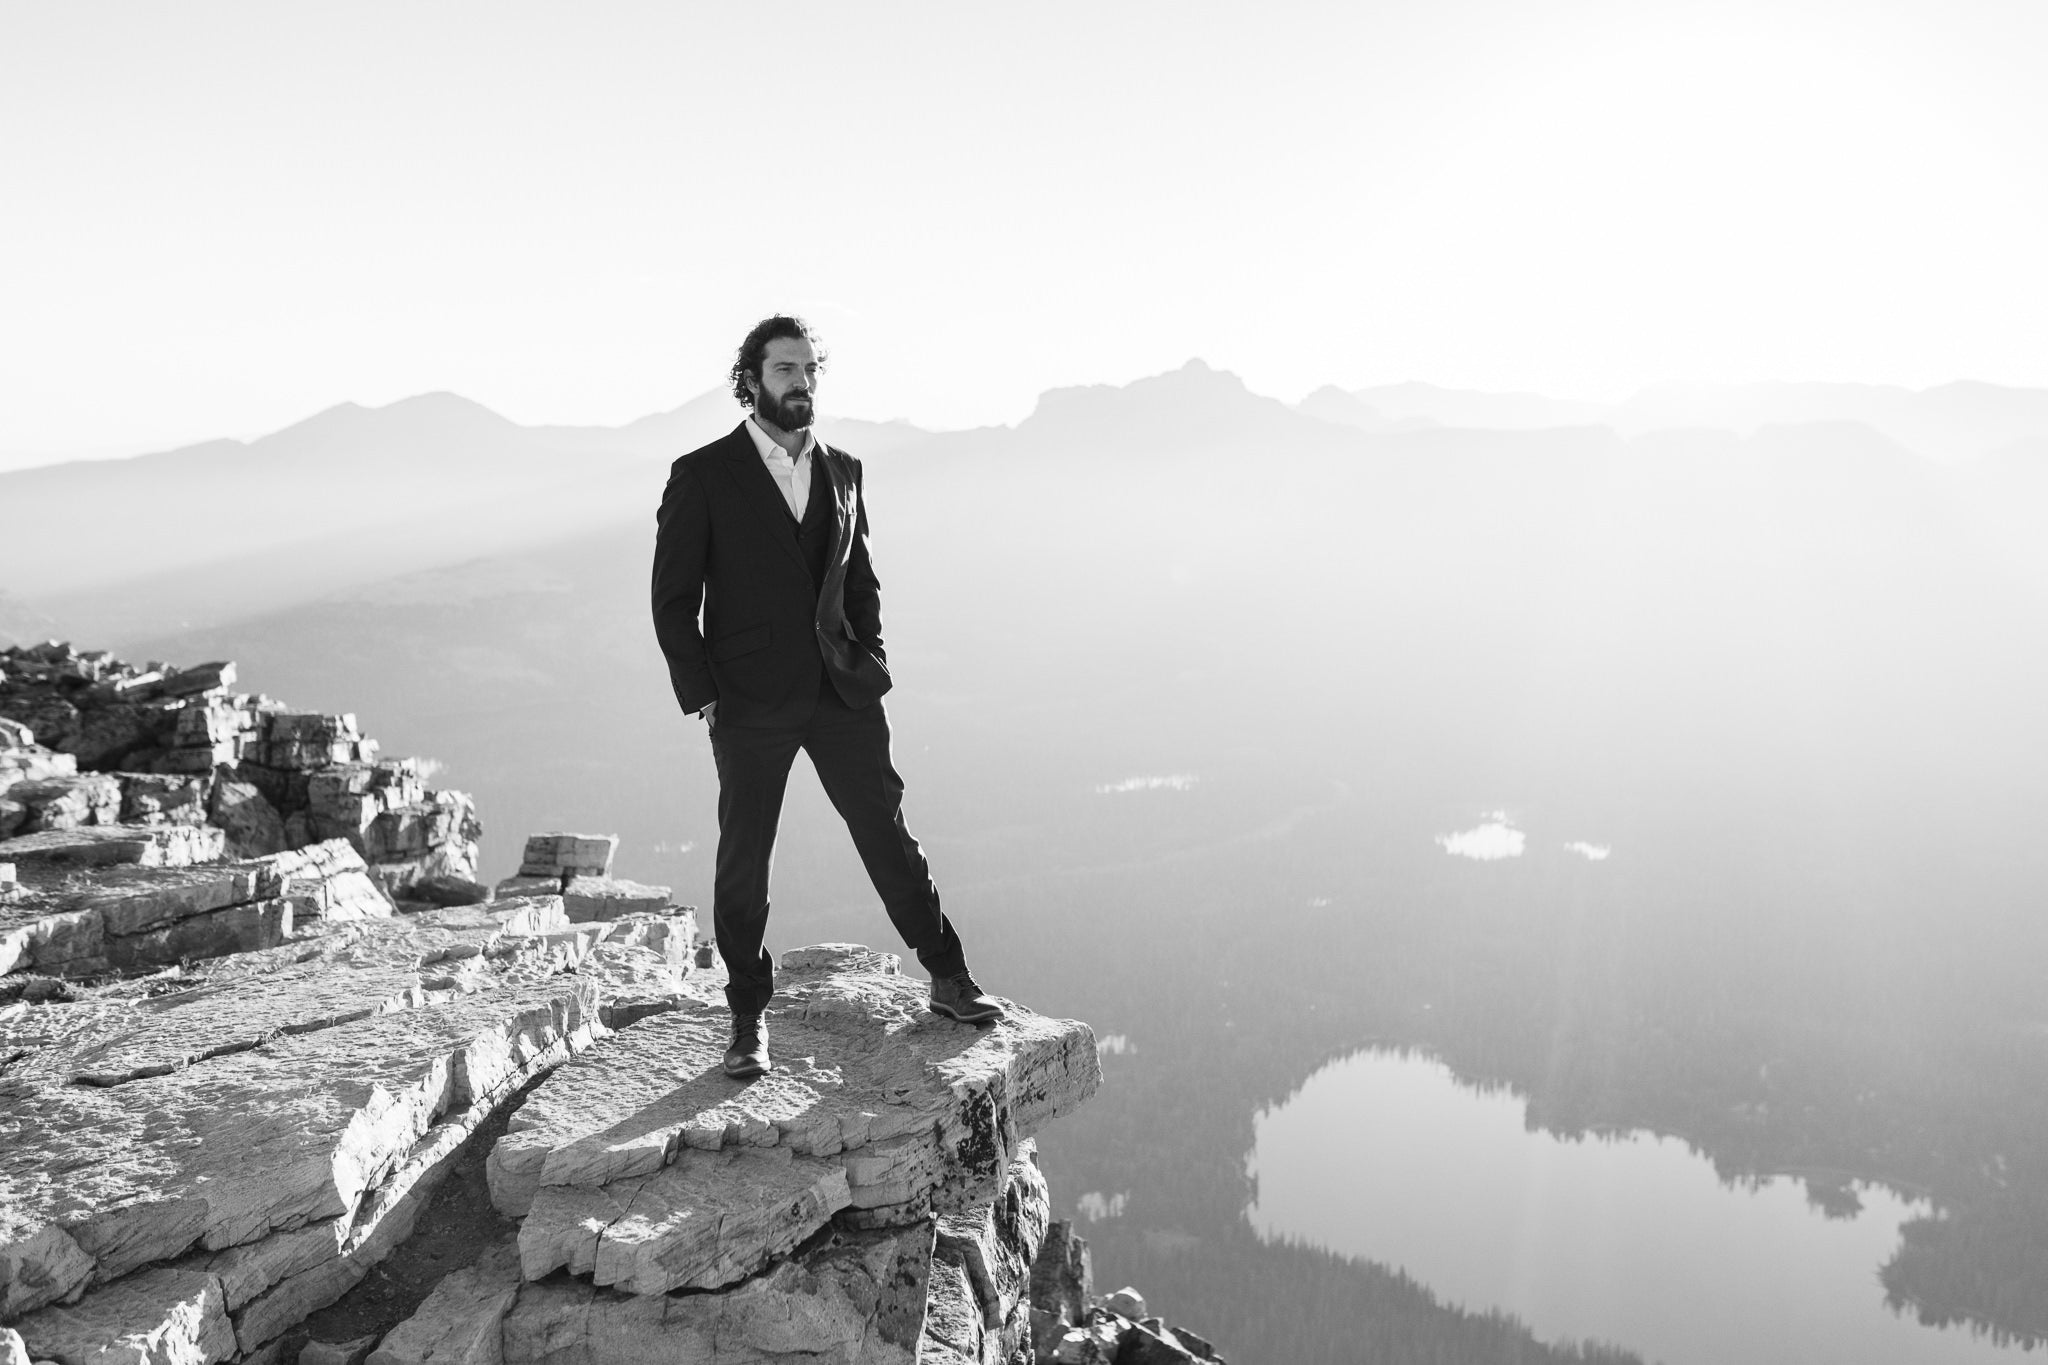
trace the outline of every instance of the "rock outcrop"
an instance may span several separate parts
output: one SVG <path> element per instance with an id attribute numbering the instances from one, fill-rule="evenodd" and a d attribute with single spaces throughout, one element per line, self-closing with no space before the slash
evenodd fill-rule
<path id="1" fill-rule="evenodd" d="M 426 791 L 412 760 L 381 761 L 350 717 L 311 717 L 231 692 L 232 664 L 178 671 L 47 646 L 0 654 L 0 994 L 0 1362 L 378 1362 L 1012 1362 L 1051 1350 L 1084 1316 L 1033 1307 L 1033 1271 L 1051 1223 L 1031 1134 L 1093 1093 L 1100 1075 L 1091 1031 L 1017 1007 L 980 1030 L 933 1014 L 894 956 L 838 944 L 786 953 L 771 1018 L 776 1070 L 750 1083 L 724 1077 L 723 971 L 667 890 L 612 877 L 612 836 L 538 834 L 498 894 L 474 881 L 476 827 L 466 796 Z M 479 1173 L 498 1212 L 412 1312 L 334 1341 L 308 1341 L 307 1319 L 362 1298 L 379 1266 L 406 1247 L 457 1169 Z"/>
<path id="2" fill-rule="evenodd" d="M 437 1342 L 476 1340 L 494 1318 L 503 1362 L 951 1359 L 925 1338 L 941 1326 L 967 1346 L 966 1360 L 1007 1360 L 1030 1343 L 1029 1268 L 1047 1225 L 1047 1196 L 1028 1135 L 1089 1097 L 1100 1077 L 1088 1028 L 1014 1009 L 1009 1019 L 980 1030 L 929 1013 L 922 984 L 901 976 L 896 958 L 845 944 L 786 953 L 771 1024 L 777 1069 L 749 1084 L 722 1075 L 726 1011 L 688 992 L 678 1006 L 569 1060 L 534 1090 L 488 1158 L 492 1201 L 520 1220 L 517 1239 L 444 1288 L 370 1358 L 388 1365 L 436 1359 Z"/>
<path id="3" fill-rule="evenodd" d="M 258 856 L 338 839 L 348 842 L 389 895 L 431 878 L 475 879 L 480 828 L 468 795 L 428 789 L 417 759 L 379 759 L 379 746 L 360 732 L 355 716 L 299 712 L 265 696 L 235 693 L 236 666 L 222 661 L 180 669 L 159 663 L 131 665 L 106 654 L 53 644 L 0 649 L 0 861 L 91 861 L 95 847 L 121 846 L 98 860 L 158 863 L 228 854 Z M 199 857 L 183 851 L 165 827 L 205 828 L 208 842 Z"/>
<path id="4" fill-rule="evenodd" d="M 1091 1289 L 1092 1269 L 1086 1241 L 1075 1234 L 1070 1223 L 1060 1221 L 1049 1225 L 1028 1275 L 1034 1360 L 1040 1365 L 1196 1365 L 1201 1361 L 1222 1365 L 1223 1359 L 1207 1339 L 1189 1328 L 1172 1326 L 1149 1313 L 1143 1295 L 1128 1286 L 1097 1299 Z"/>
<path id="5" fill-rule="evenodd" d="M 1030 1269 L 1048 1226 L 1047 1196 L 1028 1134 L 1087 1098 L 1099 1079 L 1090 1031 L 1023 1011 L 981 1030 L 932 1015 L 893 957 L 841 945 L 787 953 L 775 1022 L 778 1070 L 749 1085 L 722 1076 L 721 974 L 695 971 L 687 916 L 572 924 L 555 896 L 326 925 L 316 936 L 140 978 L 65 988 L 68 998 L 8 1006 L 0 1046 L 13 1059 L 0 1077 L 0 1316 L 35 1360 L 278 1360 L 294 1326 L 346 1294 L 411 1233 L 420 1210 L 484 1119 L 532 1085 L 486 1161 L 493 1200 L 519 1219 L 517 1235 L 451 1276 L 368 1357 L 374 1361 L 769 1361 L 1010 1360 L 1031 1346 Z"/>

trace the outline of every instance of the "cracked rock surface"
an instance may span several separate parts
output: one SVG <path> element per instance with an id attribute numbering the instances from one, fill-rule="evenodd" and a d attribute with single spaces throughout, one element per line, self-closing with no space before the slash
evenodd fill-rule
<path id="1" fill-rule="evenodd" d="M 475 1362 L 1011 1362 L 1032 1350 L 1031 1266 L 1048 1229 L 1048 1196 L 1029 1135 L 1090 1097 L 1101 1077 L 1091 1030 L 1017 1006 L 982 1029 L 930 1013 L 924 982 L 902 976 L 896 956 L 838 944 L 785 953 L 770 1024 L 775 1070 L 744 1084 L 724 1076 L 723 973 L 667 890 L 614 876 L 615 836 L 537 833 L 496 895 L 475 879 L 479 829 L 466 795 L 429 790 L 417 759 L 383 759 L 352 716 L 294 712 L 269 698 L 233 693 L 233 665 L 144 666 L 56 644 L 0 649 L 0 1364 L 333 1365 Z"/>
<path id="2" fill-rule="evenodd" d="M 1099 1079 L 1093 1035 L 1084 1024 L 1043 1018 L 1013 1004 L 1008 1019 L 981 1030 L 928 1012 L 924 983 L 900 976 L 894 957 L 841 945 L 788 954 L 770 1023 L 774 1070 L 749 1084 L 723 1076 L 726 1012 L 693 1004 L 644 1022 L 566 1065 L 535 1091 L 491 1156 L 492 1196 L 503 1212 L 525 1216 L 519 1240 L 524 1274 L 535 1280 L 560 1267 L 641 1293 L 716 1287 L 750 1274 L 845 1208 L 856 1226 L 900 1226 L 988 1201 L 1023 1137 L 1091 1095 Z"/>

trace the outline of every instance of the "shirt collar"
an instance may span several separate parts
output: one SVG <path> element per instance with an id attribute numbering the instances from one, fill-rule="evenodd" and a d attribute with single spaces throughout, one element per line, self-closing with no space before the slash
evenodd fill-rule
<path id="1" fill-rule="evenodd" d="M 764 460 L 799 460 L 810 454 L 818 447 L 814 432 L 806 427 L 804 431 L 805 442 L 796 457 L 791 457 L 758 423 L 751 414 L 743 424 Z"/>

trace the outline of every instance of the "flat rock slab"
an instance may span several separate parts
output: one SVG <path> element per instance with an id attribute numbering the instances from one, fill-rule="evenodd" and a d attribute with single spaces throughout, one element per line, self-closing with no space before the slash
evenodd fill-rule
<path id="1" fill-rule="evenodd" d="M 127 864 L 149 866 L 181 867 L 218 860 L 225 847 L 225 831 L 204 825 L 166 825 L 144 826 L 102 825 L 69 830 L 35 833 L 0 841 L 0 860 L 23 865 L 39 864 L 66 867 L 84 867 Z"/>
<path id="2" fill-rule="evenodd" d="M 934 1236 L 929 1223 L 883 1232 L 834 1232 L 729 1292 L 702 1294 L 630 1295 L 559 1277 L 520 1288 L 516 1305 L 502 1322 L 500 1338 L 503 1365 L 790 1365 L 797 1361 L 852 1365 L 915 1365 L 924 1318 Z"/>
<path id="3" fill-rule="evenodd" d="M 131 935 L 158 928 L 187 917 L 258 900 L 256 871 L 250 867 L 211 866 L 186 868 L 115 867 L 96 874 L 89 885 L 50 892 L 48 899 L 54 911 L 92 910 L 99 914 L 108 935 Z"/>
<path id="4" fill-rule="evenodd" d="M 318 1030 L 428 1003 L 418 970 L 395 964 L 300 963 L 262 976 L 200 983 L 191 989 L 126 1003 L 123 1010 L 107 1010 L 95 1027 L 33 1056 L 30 1074 L 57 1076 L 76 1083 L 109 1087 L 172 1072 L 206 1060 L 255 1048 L 268 1039 Z M 73 1007 L 53 1006 L 42 1013 L 60 1016 Z"/>
<path id="5" fill-rule="evenodd" d="M 574 977 L 555 976 L 269 1041 L 173 1071 L 106 1088 L 10 1079 L 0 1094 L 0 1311 L 10 1316 L 61 1298 L 82 1284 L 79 1256 L 102 1282 L 195 1248 L 222 1249 L 315 1221 L 349 1216 L 443 1113 L 494 1096 L 531 1060 L 595 1019 L 595 988 Z"/>
<path id="6" fill-rule="evenodd" d="M 317 921 L 292 944 L 269 952 L 249 952 L 191 965 L 181 975 L 195 981 L 213 981 L 263 975 L 301 964 L 373 964 L 427 971 L 438 966 L 444 972 L 457 971 L 465 959 L 488 958 L 501 960 L 545 956 L 548 936 L 572 930 L 557 895 L 398 916 L 347 921 Z"/>
<path id="7" fill-rule="evenodd" d="M 632 1293 L 657 1294 L 680 1288 L 712 1289 L 728 1285 L 756 1272 L 816 1232 L 850 1200 L 845 1172 L 836 1162 L 796 1156 L 786 1149 L 735 1150 L 697 1154 L 655 1173 L 596 1188 L 556 1185 L 541 1188 L 518 1236 L 524 1276 L 537 1281 L 560 1267 Z"/>
<path id="8" fill-rule="evenodd" d="M 73 1306 L 51 1307 L 23 1318 L 14 1325 L 33 1358 L 57 1360 L 64 1365 L 210 1365 L 234 1355 L 237 1345 L 216 1277 L 187 1270 L 157 1269 L 139 1273 Z"/>
<path id="9" fill-rule="evenodd" d="M 390 1012 L 446 1003 L 461 996 L 544 978 L 561 967 L 543 933 L 567 928 L 558 897 L 334 926 L 321 937 L 274 949 L 217 958 L 151 980 L 147 996 L 114 985 L 75 1002 L 0 1010 L 0 1055 L 14 1056 L 10 1077 L 115 1086 L 256 1046 L 270 1038 L 315 1031 Z M 649 961 L 638 972 L 599 971 L 591 976 L 608 984 L 613 977 L 648 996 L 676 981 Z M 227 915 L 291 904 L 272 901 L 189 917 L 169 927 L 174 932 Z"/>
<path id="10" fill-rule="evenodd" d="M 569 879 L 563 889 L 563 897 L 570 919 L 575 922 L 607 921 L 638 913 L 659 913 L 671 903 L 671 888 L 606 877 L 579 875 Z"/>
<path id="11" fill-rule="evenodd" d="M 391 916 L 392 905 L 375 887 L 360 856 L 342 840 L 237 863 L 196 866 L 167 865 L 161 856 L 115 859 L 119 866 L 100 863 L 100 855 L 125 849 L 124 837 L 88 844 L 83 852 L 67 844 L 41 850 L 59 860 L 51 867 L 76 865 L 64 880 L 27 888 L 0 910 L 0 973 L 29 969 L 68 977 L 126 971 L 273 947 L 290 937 L 296 925 L 338 923 Z M 212 827 L 160 826 L 143 831 L 199 829 L 212 839 L 216 855 L 221 831 Z M 119 827 L 108 826 L 68 832 L 95 838 Z M 35 835 L 30 840 L 61 839 L 56 835 Z"/>
<path id="12" fill-rule="evenodd" d="M 785 956 L 782 988 L 769 1020 L 774 1071 L 748 1084 L 722 1074 L 727 1016 L 722 1007 L 685 999 L 675 1011 L 642 1020 L 559 1069 L 531 1094 L 487 1162 L 493 1198 L 502 1212 L 528 1217 L 520 1237 L 529 1276 L 563 1265 L 597 1265 L 595 1228 L 612 1226 L 621 1195 L 605 1188 L 627 1182 L 634 1197 L 653 1187 L 644 1180 L 672 1169 L 663 1191 L 686 1187 L 711 1154 L 737 1149 L 787 1153 L 795 1169 L 836 1167 L 845 1173 L 849 1205 L 880 1226 L 920 1219 L 928 1210 L 960 1211 L 993 1198 L 1024 1136 L 1092 1095 L 1100 1076 L 1092 1032 L 1083 1023 L 1046 1019 L 1019 1007 L 995 1026 L 979 1029 L 928 1013 L 925 984 L 899 975 L 894 958 L 843 945 Z M 642 1259 L 613 1265 L 611 1283 L 658 1284 L 666 1273 Z M 720 1253 L 737 1263 L 759 1258 L 737 1245 Z M 560 1187 L 607 1194 L 605 1199 L 546 1193 Z M 572 1250 L 580 1237 L 594 1246 L 581 1260 Z M 756 1236 L 735 1223 L 734 1235 Z"/>

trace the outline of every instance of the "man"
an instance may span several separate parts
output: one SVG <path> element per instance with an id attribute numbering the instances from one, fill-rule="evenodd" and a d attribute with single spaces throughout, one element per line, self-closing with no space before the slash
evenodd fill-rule
<path id="1" fill-rule="evenodd" d="M 860 462 L 817 441 L 811 430 L 822 357 L 805 322 L 780 314 L 763 320 L 746 336 L 730 373 L 734 396 L 751 414 L 732 433 L 675 461 L 659 513 L 651 592 L 655 628 L 680 706 L 706 720 L 720 784 L 713 912 L 718 948 L 727 968 L 732 1037 L 723 1068 L 732 1077 L 758 1076 L 770 1068 L 764 1011 L 773 993 L 773 960 L 764 947 L 773 847 L 789 769 L 799 748 L 808 753 L 826 793 L 843 820 L 897 931 L 931 976 L 930 1008 L 972 1024 L 1001 1019 L 1003 1010 L 969 974 L 958 935 L 944 914 L 924 856 L 901 816 L 902 781 L 890 761 L 888 724 L 880 698 L 891 686 L 882 637 L 878 583 L 870 561 Z"/>

